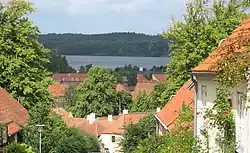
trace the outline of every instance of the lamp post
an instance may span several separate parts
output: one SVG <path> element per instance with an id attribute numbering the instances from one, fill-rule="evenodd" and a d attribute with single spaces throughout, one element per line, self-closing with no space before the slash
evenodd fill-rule
<path id="1" fill-rule="evenodd" d="M 41 150 L 42 146 L 42 128 L 46 125 L 36 125 L 37 128 L 38 126 L 39 138 L 39 153 L 42 153 L 42 148 Z"/>

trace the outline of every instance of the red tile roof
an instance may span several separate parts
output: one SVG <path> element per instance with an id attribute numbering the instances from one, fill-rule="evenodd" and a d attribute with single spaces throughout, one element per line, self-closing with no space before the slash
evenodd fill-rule
<path id="1" fill-rule="evenodd" d="M 124 126 L 137 123 L 139 120 L 147 115 L 147 113 L 136 113 L 122 114 L 117 116 L 113 116 L 113 120 L 111 121 L 109 121 L 107 117 L 105 117 L 97 118 L 91 125 L 89 122 L 86 118 L 75 118 L 70 115 L 71 114 L 67 112 L 61 108 L 57 108 L 52 110 L 62 116 L 63 119 L 68 127 L 76 127 L 80 129 L 85 132 L 87 132 L 93 134 L 97 136 L 103 134 L 124 134 Z"/>
<path id="2" fill-rule="evenodd" d="M 233 31 L 231 35 L 224 40 L 222 44 L 209 55 L 206 59 L 193 69 L 194 72 L 215 72 L 214 66 L 221 60 L 222 56 L 227 54 L 226 48 L 230 46 L 231 47 L 233 47 L 235 52 L 241 52 L 245 50 L 244 48 L 245 48 L 244 44 L 241 43 L 242 40 L 245 40 L 250 38 L 250 17 L 249 17 L 245 20 Z"/>
<path id="3" fill-rule="evenodd" d="M 9 135 L 12 135 L 16 133 L 22 129 L 18 126 L 20 125 L 22 125 L 24 126 L 28 124 L 28 111 L 18 102 L 11 96 L 7 93 L 7 91 L 2 88 L 0 88 L 0 120 L 5 123 L 8 124 L 8 132 Z M 9 124 L 7 123 L 11 123 Z"/>
<path id="4" fill-rule="evenodd" d="M 52 79 L 53 79 L 58 82 L 62 81 L 67 82 L 79 82 L 85 79 L 86 77 L 87 79 L 87 74 L 81 73 L 57 73 L 59 74 L 54 74 L 52 75 Z"/>
<path id="5" fill-rule="evenodd" d="M 117 83 L 116 90 L 117 91 L 129 91 L 129 89 L 124 86 L 124 85 L 119 83 L 118 85 Z"/>
<path id="6" fill-rule="evenodd" d="M 65 89 L 68 87 L 66 84 L 56 83 L 52 85 L 51 84 L 48 88 L 48 91 L 52 93 L 54 96 L 59 97 L 64 96 Z"/>
<path id="7" fill-rule="evenodd" d="M 182 108 L 183 104 L 191 106 L 193 109 L 194 95 L 194 88 L 193 86 L 190 90 L 189 88 L 192 84 L 192 81 L 189 81 L 183 85 L 177 92 L 175 96 L 170 100 L 160 112 L 156 114 L 159 120 L 167 127 L 171 130 L 173 128 L 174 124 L 173 124 L 176 120 L 178 117 L 179 113 Z"/>
<path id="8" fill-rule="evenodd" d="M 155 77 L 156 81 L 160 81 L 161 82 L 166 80 L 167 74 L 152 74 L 152 77 Z"/>
<path id="9" fill-rule="evenodd" d="M 137 83 L 135 90 L 131 93 L 131 95 L 133 100 L 136 99 L 136 98 L 140 92 L 143 92 L 141 91 L 145 90 L 147 94 L 151 94 L 154 88 L 154 87 L 158 82 L 153 81 L 151 82 L 147 81 L 149 82 L 141 83 Z"/>

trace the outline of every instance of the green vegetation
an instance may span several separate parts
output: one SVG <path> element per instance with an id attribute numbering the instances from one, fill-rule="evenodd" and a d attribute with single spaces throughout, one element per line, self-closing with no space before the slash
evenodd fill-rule
<path id="1" fill-rule="evenodd" d="M 161 35 L 169 41 L 170 45 L 170 62 L 167 66 L 166 70 L 168 74 L 167 80 L 165 84 L 164 91 L 158 96 L 157 100 L 161 103 L 167 102 L 171 96 L 175 94 L 176 90 L 180 88 L 190 77 L 189 72 L 205 58 L 207 57 L 209 53 L 215 49 L 219 44 L 220 41 L 228 36 L 242 21 L 246 16 L 246 12 L 245 3 L 241 0 L 229 0 L 231 1 L 218 0 L 214 1 L 210 0 L 193 0 L 186 4 L 187 8 L 187 12 L 184 16 L 184 21 L 176 21 L 174 20 L 172 25 L 167 32 Z"/>
<path id="2" fill-rule="evenodd" d="M 129 107 L 131 100 L 131 96 L 129 96 L 129 98 L 127 93 L 125 96 L 123 92 L 118 92 L 114 90 L 117 84 L 117 82 L 115 78 L 111 73 L 110 71 L 104 69 L 104 68 L 97 67 L 95 68 L 91 68 L 89 71 L 87 79 L 84 80 L 81 84 L 76 87 L 76 100 L 74 106 L 70 108 L 75 116 L 80 117 L 84 117 L 88 115 L 93 112 L 98 116 L 106 116 L 110 114 L 112 114 L 116 115 L 119 113 L 119 109 L 122 110 L 125 108 L 129 108 Z M 126 100 L 128 101 L 123 101 Z"/>
<path id="3" fill-rule="evenodd" d="M 53 73 L 72 73 L 77 71 L 70 66 L 69 65 L 67 61 L 65 56 L 54 54 L 56 53 L 51 53 L 50 62 L 51 63 L 47 64 L 47 67 L 48 71 L 52 72 Z"/>
<path id="4" fill-rule="evenodd" d="M 149 136 L 151 135 L 155 135 L 156 123 L 156 122 L 155 118 L 153 114 L 149 114 L 149 115 L 141 119 L 140 120 L 137 124 L 132 124 L 125 127 L 125 131 L 124 139 L 122 139 L 119 145 L 120 145 L 122 149 L 121 150 L 125 153 L 133 153 L 136 149 L 137 146 L 139 142 L 145 139 Z"/>
<path id="5" fill-rule="evenodd" d="M 40 42 L 44 44 L 44 46 L 50 49 L 54 52 L 58 54 L 67 55 L 89 55 L 112 56 L 146 56 L 150 57 L 167 56 L 168 54 L 168 41 L 162 38 L 159 35 L 153 36 L 142 34 L 132 33 L 126 32 L 128 33 L 119 33 L 97 34 L 90 35 L 78 34 L 44 34 L 39 36 Z"/>
<path id="6" fill-rule="evenodd" d="M 145 112 L 152 111 L 156 110 L 157 104 L 156 106 L 154 102 L 152 98 L 151 100 L 151 96 L 147 94 L 145 90 L 144 90 L 140 92 L 137 96 L 135 100 L 133 101 L 131 109 L 132 112 Z"/>
<path id="7" fill-rule="evenodd" d="M 8 145 L 8 153 L 36 153 L 30 148 L 29 147 L 29 146 L 25 144 L 12 143 Z"/>

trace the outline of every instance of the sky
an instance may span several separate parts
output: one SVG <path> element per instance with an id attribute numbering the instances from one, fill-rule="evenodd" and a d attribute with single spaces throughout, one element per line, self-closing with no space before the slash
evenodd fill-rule
<path id="1" fill-rule="evenodd" d="M 41 33 L 83 33 L 87 34 L 117 32 L 134 32 L 150 34 L 157 34 L 167 30 L 171 23 L 171 16 L 173 16 L 180 21 L 185 11 L 185 3 L 189 0 L 28 0 L 33 4 L 37 11 L 35 14 L 31 15 L 31 18 L 40 29 Z"/>

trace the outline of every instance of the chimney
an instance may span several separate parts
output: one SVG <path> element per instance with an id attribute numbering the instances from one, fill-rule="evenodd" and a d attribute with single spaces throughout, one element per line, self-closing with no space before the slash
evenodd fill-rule
<path id="1" fill-rule="evenodd" d="M 159 107 L 157 107 L 156 111 L 157 113 L 161 111 L 161 108 Z"/>
<path id="2" fill-rule="evenodd" d="M 73 117 L 72 112 L 69 112 L 68 118 L 69 117 Z"/>
<path id="3" fill-rule="evenodd" d="M 93 124 L 95 120 L 95 113 L 91 113 L 90 115 L 87 115 L 87 119 L 89 122 L 89 124 Z"/>
<path id="4" fill-rule="evenodd" d="M 113 115 L 108 115 L 108 121 L 113 121 L 112 116 Z"/>
<path id="5" fill-rule="evenodd" d="M 128 114 L 128 110 L 123 110 L 123 114 Z"/>

